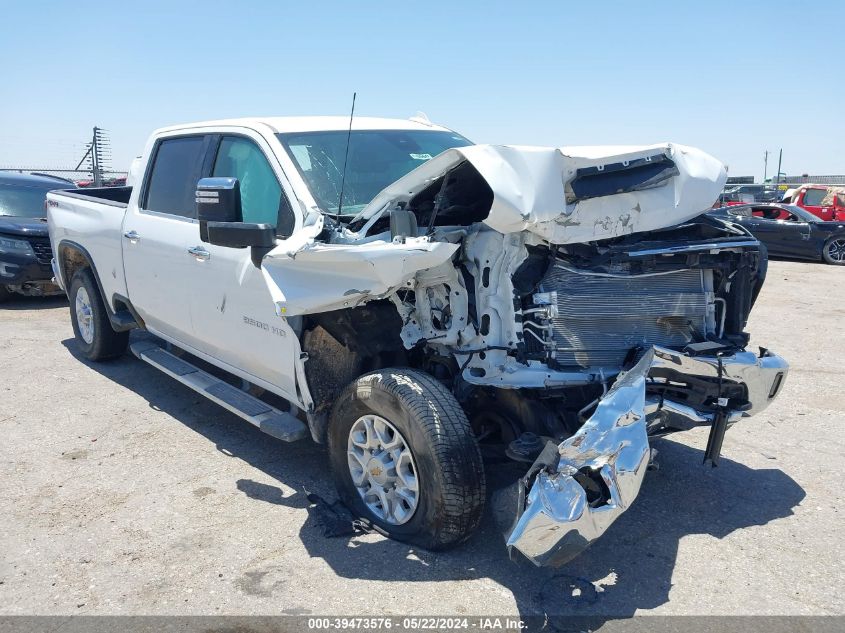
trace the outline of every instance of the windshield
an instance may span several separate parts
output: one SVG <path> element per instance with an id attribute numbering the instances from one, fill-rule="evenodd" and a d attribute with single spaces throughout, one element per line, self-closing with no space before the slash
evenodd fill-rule
<path id="1" fill-rule="evenodd" d="M 342 216 L 356 215 L 384 188 L 433 157 L 450 148 L 468 146 L 471 142 L 454 132 L 431 130 L 365 130 L 351 132 L 343 193 Z M 325 131 L 321 132 L 289 133 L 277 135 L 293 159 L 314 198 L 323 210 L 330 213 L 338 213 L 348 131 Z"/>
<path id="2" fill-rule="evenodd" d="M 0 216 L 14 216 L 32 218 L 46 218 L 45 201 L 47 192 L 61 187 L 59 182 L 49 188 L 14 185 L 0 184 Z"/>

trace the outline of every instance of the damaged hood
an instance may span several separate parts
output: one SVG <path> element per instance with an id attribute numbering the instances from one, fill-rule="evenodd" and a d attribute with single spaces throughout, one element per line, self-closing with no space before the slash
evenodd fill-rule
<path id="1" fill-rule="evenodd" d="M 493 201 L 484 223 L 503 234 L 528 230 L 555 244 L 577 243 L 660 229 L 684 222 L 708 210 L 722 190 L 726 177 L 725 165 L 701 150 L 671 143 L 646 146 L 542 147 L 477 145 L 447 150 L 384 189 L 358 216 L 367 219 L 386 206 L 408 200 L 461 163 L 470 162 L 493 191 Z"/>
<path id="2" fill-rule="evenodd" d="M 281 246 L 265 256 L 262 265 L 262 273 L 279 316 L 288 317 L 353 307 L 365 300 L 385 296 L 412 279 L 418 271 L 438 266 L 451 258 L 458 248 L 456 244 L 429 241 L 425 238 L 408 239 L 405 243 L 379 242 L 357 245 L 312 244 L 299 250 L 287 251 Z"/>

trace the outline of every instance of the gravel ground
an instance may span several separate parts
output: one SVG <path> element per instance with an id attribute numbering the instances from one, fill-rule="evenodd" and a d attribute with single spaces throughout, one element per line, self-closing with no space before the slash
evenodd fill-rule
<path id="1" fill-rule="evenodd" d="M 75 350 L 66 302 L 59 300 L 17 300 L 0 308 L 0 536 L 0 614 L 539 614 L 609 615 L 652 614 L 845 614 L 841 465 L 844 452 L 845 392 L 839 367 L 845 354 L 845 270 L 814 264 L 775 262 L 749 325 L 755 341 L 784 355 L 793 366 L 783 393 L 765 413 L 736 425 L 726 437 L 721 465 L 714 470 L 700 465 L 707 431 L 698 430 L 656 442 L 661 470 L 648 474 L 638 500 L 591 549 L 560 570 L 540 570 L 510 562 L 489 515 L 478 535 L 456 551 L 434 554 L 370 535 L 348 538 L 324 538 L 305 498 L 306 491 L 334 499 L 322 449 L 306 441 L 288 445 L 273 439 L 130 356 L 99 366 L 82 361 Z"/>

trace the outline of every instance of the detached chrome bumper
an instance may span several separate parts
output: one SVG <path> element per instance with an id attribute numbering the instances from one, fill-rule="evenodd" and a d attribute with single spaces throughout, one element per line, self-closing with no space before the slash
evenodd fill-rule
<path id="1" fill-rule="evenodd" d="M 728 357 L 692 356 L 655 346 L 634 367 L 619 378 L 599 403 L 593 415 L 574 435 L 557 446 L 550 442 L 521 483 L 516 522 L 507 537 L 507 546 L 518 550 L 538 566 L 563 564 L 578 555 L 595 540 L 629 507 L 639 492 L 649 462 L 648 417 L 661 414 L 686 423 L 682 428 L 714 422 L 716 416 L 670 400 L 645 397 L 649 371 L 653 368 L 671 368 L 681 374 L 697 378 L 717 379 L 743 385 L 747 400 L 741 410 L 725 411 L 728 423 L 764 409 L 780 390 L 789 367 L 782 358 L 762 350 L 760 357 L 745 351 Z"/>
<path id="2" fill-rule="evenodd" d="M 719 379 L 721 366 L 721 377 L 724 382 L 744 385 L 747 405 L 741 411 L 747 415 L 752 415 L 765 409 L 779 392 L 785 381 L 789 366 L 783 358 L 761 348 L 760 356 L 746 351 L 723 357 L 703 356 L 691 356 L 655 345 L 652 368 L 673 371 L 685 376 L 715 380 Z"/>

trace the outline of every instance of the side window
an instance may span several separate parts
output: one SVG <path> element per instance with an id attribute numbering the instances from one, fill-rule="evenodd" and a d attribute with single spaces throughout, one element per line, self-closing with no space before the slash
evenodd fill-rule
<path id="1" fill-rule="evenodd" d="M 820 206 L 827 193 L 825 189 L 812 188 L 805 191 L 803 203 L 804 205 L 813 206 Z"/>
<path id="2" fill-rule="evenodd" d="M 196 185 L 201 176 L 205 145 L 205 139 L 202 135 L 162 140 L 158 145 L 149 179 L 144 207 L 147 210 L 171 214 L 195 219 L 195 197 Z"/>
<path id="3" fill-rule="evenodd" d="M 759 219 L 772 219 L 770 211 L 767 207 L 755 207 L 751 209 L 751 215 Z"/>
<path id="4" fill-rule="evenodd" d="M 294 224 L 294 214 L 275 174 L 266 157 L 259 147 L 251 140 L 238 137 L 223 137 L 220 143 L 213 170 L 213 177 L 233 177 L 239 180 L 241 196 L 243 221 L 249 223 L 265 223 L 276 227 L 279 237 L 288 237 L 292 232 Z"/>

